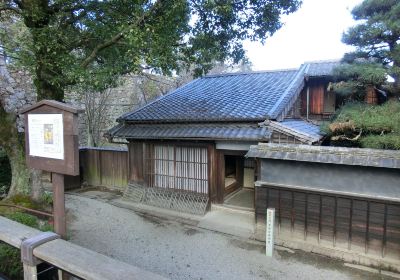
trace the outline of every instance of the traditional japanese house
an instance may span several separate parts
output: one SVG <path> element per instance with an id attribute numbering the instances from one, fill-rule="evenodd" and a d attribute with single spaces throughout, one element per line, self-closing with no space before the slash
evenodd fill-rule
<path id="1" fill-rule="evenodd" d="M 192 213 L 204 213 L 211 204 L 221 204 L 247 210 L 254 211 L 254 185 L 257 175 L 257 161 L 244 157 L 250 146 L 262 142 L 320 145 L 322 138 L 317 122 L 332 115 L 337 105 L 335 94 L 327 89 L 332 79 L 332 70 L 340 63 L 336 61 L 308 62 L 297 69 L 242 73 L 234 73 L 206 76 L 195 80 L 156 100 L 138 109 L 123 115 L 118 120 L 119 124 L 108 131 L 109 140 L 124 139 L 128 140 L 129 158 L 129 186 L 125 195 L 135 201 Z"/>

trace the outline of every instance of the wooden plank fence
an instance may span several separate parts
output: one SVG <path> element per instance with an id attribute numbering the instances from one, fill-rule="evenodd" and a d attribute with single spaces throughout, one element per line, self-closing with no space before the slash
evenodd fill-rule
<path id="1" fill-rule="evenodd" d="M 125 190 L 128 183 L 128 149 L 115 148 L 111 147 L 101 148 L 85 147 L 80 149 L 80 161 L 81 175 L 84 182 L 90 186 L 99 186 L 122 190 Z"/>
<path id="2" fill-rule="evenodd" d="M 256 188 L 256 221 L 264 227 L 266 209 L 271 207 L 276 209 L 276 223 L 278 230 L 278 236 L 288 233 L 290 237 L 296 236 L 308 242 L 313 241 L 329 243 L 335 247 L 391 259 L 396 261 L 400 260 L 400 204 L 393 202 L 358 198 L 354 197 L 308 191 L 297 191 L 269 186 Z"/>

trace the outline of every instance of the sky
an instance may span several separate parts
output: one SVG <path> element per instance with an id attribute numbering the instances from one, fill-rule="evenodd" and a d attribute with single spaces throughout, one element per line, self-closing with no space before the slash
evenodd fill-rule
<path id="1" fill-rule="evenodd" d="M 278 69 L 297 68 L 306 61 L 334 59 L 340 59 L 344 53 L 353 50 L 351 46 L 346 45 L 341 42 L 341 38 L 344 31 L 355 24 L 351 14 L 351 9 L 363 0 L 304 0 L 302 6 L 297 12 L 283 17 L 284 26 L 271 37 L 267 39 L 264 45 L 258 42 L 252 42 L 246 41 L 244 44 L 247 54 L 253 66 L 253 70 L 265 70 Z"/>

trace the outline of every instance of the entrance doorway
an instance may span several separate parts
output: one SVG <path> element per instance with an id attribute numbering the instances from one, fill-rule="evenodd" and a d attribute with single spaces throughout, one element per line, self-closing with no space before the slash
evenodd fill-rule
<path id="1" fill-rule="evenodd" d="M 225 163 L 224 186 L 224 197 L 225 197 L 229 194 L 239 189 L 243 184 L 243 173 L 240 167 L 243 166 L 242 161 L 242 157 L 238 156 L 228 155 L 224 155 Z"/>
<path id="2" fill-rule="evenodd" d="M 224 155 L 225 162 L 224 183 L 224 200 L 223 205 L 230 207 L 243 209 L 248 210 L 254 210 L 254 185 L 256 173 L 256 162 L 252 159 L 245 159 L 243 155 Z"/>

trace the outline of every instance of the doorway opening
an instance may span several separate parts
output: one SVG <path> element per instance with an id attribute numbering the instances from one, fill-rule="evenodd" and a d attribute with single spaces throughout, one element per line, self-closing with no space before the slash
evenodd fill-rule
<path id="1" fill-rule="evenodd" d="M 235 191 L 241 187 L 240 177 L 241 177 L 240 171 L 238 167 L 239 163 L 239 158 L 241 157 L 229 155 L 225 155 L 225 179 L 224 192 L 225 196 Z"/>
<path id="2" fill-rule="evenodd" d="M 254 210 L 254 185 L 256 174 L 256 163 L 254 159 L 246 159 L 242 156 L 225 155 L 225 174 L 224 205 L 230 207 L 243 209 L 248 210 Z"/>

